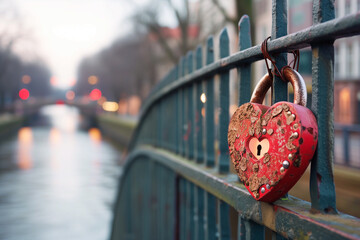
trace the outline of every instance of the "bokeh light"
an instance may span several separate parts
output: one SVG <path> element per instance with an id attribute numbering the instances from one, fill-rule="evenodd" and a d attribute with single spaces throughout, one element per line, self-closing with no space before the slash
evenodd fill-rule
<path id="1" fill-rule="evenodd" d="M 28 90 L 24 88 L 19 91 L 19 95 L 20 99 L 25 100 L 27 100 L 29 98 L 30 94 Z"/>
<path id="2" fill-rule="evenodd" d="M 91 75 L 88 79 L 88 81 L 90 85 L 94 85 L 98 83 L 98 78 L 97 77 L 92 75 L 92 77 Z"/>
<path id="3" fill-rule="evenodd" d="M 90 138 L 95 144 L 100 144 L 102 139 L 101 133 L 99 129 L 97 128 L 90 128 L 88 131 Z"/>
<path id="4" fill-rule="evenodd" d="M 22 82 L 25 84 L 29 84 L 31 81 L 31 77 L 28 75 L 24 75 L 22 78 Z"/>
<path id="5" fill-rule="evenodd" d="M 116 112 L 119 108 L 119 106 L 117 102 L 113 102 L 108 101 L 104 102 L 102 106 L 105 111 L 114 112 Z"/>
<path id="6" fill-rule="evenodd" d="M 204 103 L 206 102 L 206 94 L 204 93 L 202 93 L 200 97 L 201 102 Z"/>
<path id="7" fill-rule="evenodd" d="M 101 91 L 98 89 L 94 89 L 90 92 L 89 96 L 91 100 L 95 101 L 100 99 L 102 95 Z"/>
<path id="8" fill-rule="evenodd" d="M 69 100 L 74 100 L 75 96 L 75 95 L 74 91 L 70 90 L 66 92 L 66 99 Z"/>

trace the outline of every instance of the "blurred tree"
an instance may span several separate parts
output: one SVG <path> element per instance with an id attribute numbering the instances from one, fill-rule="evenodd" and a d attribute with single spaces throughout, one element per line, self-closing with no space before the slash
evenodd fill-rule
<path id="1" fill-rule="evenodd" d="M 150 85 L 154 83 L 155 79 L 155 75 L 152 58 L 151 48 L 149 47 L 148 40 L 145 35 L 139 35 L 117 40 L 109 47 L 92 56 L 83 59 L 80 64 L 78 70 L 78 80 L 75 88 L 77 95 L 88 95 L 91 90 L 95 88 L 101 89 L 105 97 L 110 100 L 118 101 L 133 95 L 137 95 L 141 98 L 144 98 L 148 91 Z M 96 77 L 99 81 L 93 85 L 89 82 L 89 77 Z"/>
<path id="2" fill-rule="evenodd" d="M 192 12 L 196 8 L 191 8 L 189 0 L 174 1 L 172 0 L 155 0 L 142 7 L 137 6 L 138 11 L 134 14 L 133 18 L 137 28 L 144 28 L 145 31 L 153 36 L 169 60 L 175 65 L 178 61 L 180 56 L 184 55 L 195 47 L 198 42 L 191 41 L 190 35 L 197 35 L 191 38 L 197 37 L 201 24 L 198 20 L 202 19 L 192 17 L 193 13 Z M 169 18 L 175 20 L 176 28 L 172 29 L 166 24 L 169 19 L 162 19 L 163 14 Z M 196 27 L 195 33 L 194 31 L 194 27 Z"/>
<path id="3" fill-rule="evenodd" d="M 144 98 L 159 78 L 164 76 L 174 64 L 178 63 L 179 58 L 205 41 L 209 34 L 214 34 L 229 23 L 237 29 L 237 23 L 243 13 L 251 10 L 251 0 L 246 0 L 242 2 L 233 0 L 233 4 L 226 4 L 213 0 L 155 0 L 146 5 L 136 5 L 136 0 L 131 1 L 137 11 L 132 18 L 136 35 L 117 40 L 109 47 L 94 55 L 83 59 L 78 68 L 78 81 L 76 87 L 77 95 L 87 95 L 94 88 L 100 88 L 107 98 L 117 101 L 134 94 Z M 89 84 L 87 79 L 91 76 L 96 76 L 100 81 L 95 85 Z M 217 16 L 215 25 L 208 19 L 216 16 Z M 236 4 L 236 13 L 234 13 L 234 4 Z M 212 12 L 207 11 L 211 8 Z"/>
<path id="4" fill-rule="evenodd" d="M 167 57 L 173 64 L 177 63 L 180 57 L 186 55 L 187 52 L 194 49 L 196 45 L 205 41 L 208 35 L 216 33 L 228 23 L 234 28 L 234 32 L 237 32 L 238 22 L 244 14 L 249 15 L 252 22 L 252 0 L 234 0 L 230 1 L 210 0 L 199 0 L 195 1 L 187 0 L 157 0 L 151 2 L 143 7 L 136 7 L 139 9 L 133 17 L 137 28 L 143 27 L 147 32 L 156 36 L 158 43 Z M 174 37 L 169 30 L 168 24 L 170 19 L 174 19 L 176 28 L 179 32 L 179 37 Z M 163 16 L 167 16 L 168 19 L 164 19 Z"/>
<path id="5" fill-rule="evenodd" d="M 18 98 L 18 92 L 20 88 L 25 86 L 21 81 L 23 75 L 28 75 L 33 80 L 26 86 L 30 91 L 31 96 L 44 96 L 49 93 L 50 89 L 49 82 L 50 72 L 45 64 L 41 62 L 38 58 L 34 58 L 31 60 L 24 61 L 22 55 L 15 53 L 16 47 L 25 41 L 29 42 L 29 32 L 25 28 L 17 11 L 13 4 L 13 2 L 9 1 L 0 0 L 0 111 L 4 111 L 5 104 L 9 104 Z"/>
<path id="6" fill-rule="evenodd" d="M 26 62 L 22 64 L 21 72 L 22 74 L 21 79 L 20 88 L 24 87 L 28 89 L 30 92 L 31 96 L 36 97 L 42 98 L 50 96 L 52 92 L 50 83 L 51 73 L 45 63 L 44 63 L 40 60 L 36 61 L 38 62 L 30 62 L 26 63 Z M 26 84 L 23 81 L 25 76 L 29 76 L 31 80 L 30 83 Z"/>
<path id="7" fill-rule="evenodd" d="M 235 5 L 235 10 L 232 15 L 224 6 L 224 3 L 218 0 L 211 0 L 212 2 L 220 12 L 224 18 L 226 22 L 227 22 L 233 25 L 234 29 L 238 30 L 237 29 L 238 27 L 238 23 L 241 18 L 245 14 L 249 16 L 251 21 L 253 21 L 252 16 L 252 0 L 233 0 Z M 252 27 L 255 24 L 251 24 Z"/>

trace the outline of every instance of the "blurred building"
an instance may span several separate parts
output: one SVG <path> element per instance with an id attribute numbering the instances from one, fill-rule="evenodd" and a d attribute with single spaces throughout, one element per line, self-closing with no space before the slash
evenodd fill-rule
<path id="1" fill-rule="evenodd" d="M 346 124 L 356 124 L 360 123 L 359 119 L 360 113 L 360 36 L 355 36 L 350 38 L 336 40 L 334 44 L 335 50 L 334 77 L 335 77 L 334 94 L 334 114 L 335 122 Z M 312 0 L 288 0 L 288 33 L 293 33 L 312 26 Z M 260 44 L 266 37 L 271 35 L 271 16 L 272 10 L 271 1 L 263 0 L 254 0 L 255 8 L 256 24 L 256 44 Z M 309 92 L 311 95 L 311 72 L 312 56 L 310 47 L 302 50 L 301 49 L 300 67 L 299 71 L 304 78 Z M 360 10 L 360 0 L 339 0 L 335 2 L 336 17 L 342 17 L 346 15 L 355 13 Z M 266 73 L 265 63 L 262 61 L 255 64 L 257 70 L 255 71 L 256 79 L 260 79 L 262 75 Z M 309 96 L 308 101 L 312 99 Z M 290 54 L 288 59 L 291 60 Z"/>
<path id="2" fill-rule="evenodd" d="M 336 122 L 347 124 L 360 124 L 360 36 L 355 36 L 350 38 L 340 39 L 335 41 L 335 63 L 334 68 L 335 76 L 334 99 L 335 110 L 334 113 Z M 343 17 L 346 15 L 353 14 L 360 11 L 360 0 L 336 0 L 335 12 L 336 18 Z"/>

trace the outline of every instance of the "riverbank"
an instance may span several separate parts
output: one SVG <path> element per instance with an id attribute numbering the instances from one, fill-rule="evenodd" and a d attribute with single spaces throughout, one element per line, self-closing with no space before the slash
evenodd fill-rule
<path id="1" fill-rule="evenodd" d="M 132 134 L 137 124 L 137 120 L 134 118 L 128 118 L 113 114 L 104 113 L 97 116 L 96 119 L 98 125 L 103 134 L 116 142 L 122 146 L 126 149 L 131 140 Z"/>
<path id="2" fill-rule="evenodd" d="M 16 115 L 10 114 L 1 114 L 0 117 L 0 138 L 3 138 L 8 136 L 8 135 L 16 130 L 22 126 L 24 122 L 24 118 L 25 117 Z"/>

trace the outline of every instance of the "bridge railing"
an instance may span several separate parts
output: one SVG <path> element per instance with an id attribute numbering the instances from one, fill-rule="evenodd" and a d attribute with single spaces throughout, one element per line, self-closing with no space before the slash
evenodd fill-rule
<path id="1" fill-rule="evenodd" d="M 333 42 L 336 39 L 360 34 L 360 13 L 334 20 L 334 8 L 333 1 L 327 0 L 313 1 L 313 26 L 292 34 L 287 34 L 287 11 L 286 0 L 273 0 L 272 37 L 268 44 L 269 54 L 276 54 L 275 60 L 279 69 L 287 63 L 287 51 L 311 47 L 312 51 L 312 110 L 317 118 L 319 130 L 317 151 L 311 165 L 310 193 L 311 203 L 289 196 L 288 200 L 279 200 L 272 204 L 256 201 L 250 195 L 234 173 L 230 171 L 227 138 L 227 131 L 229 120 L 229 70 L 234 69 L 238 71 L 239 93 L 239 105 L 249 101 L 251 92 L 251 64 L 262 59 L 260 46 L 251 46 L 249 17 L 243 16 L 239 23 L 239 51 L 229 56 L 229 37 L 225 28 L 219 36 L 219 59 L 215 61 L 213 37 L 209 37 L 205 48 L 199 47 L 193 52 L 189 52 L 180 62 L 154 89 L 143 107 L 141 118 L 132 140 L 127 161 L 120 182 L 118 196 L 114 212 L 112 239 L 256 239 L 271 238 L 275 239 L 292 238 L 327 239 L 360 238 L 360 221 L 356 218 L 336 211 L 335 188 L 333 180 L 334 141 L 333 100 L 334 76 L 333 72 L 334 54 Z M 274 83 L 274 102 L 286 100 L 288 96 L 287 84 L 275 76 Z"/>

